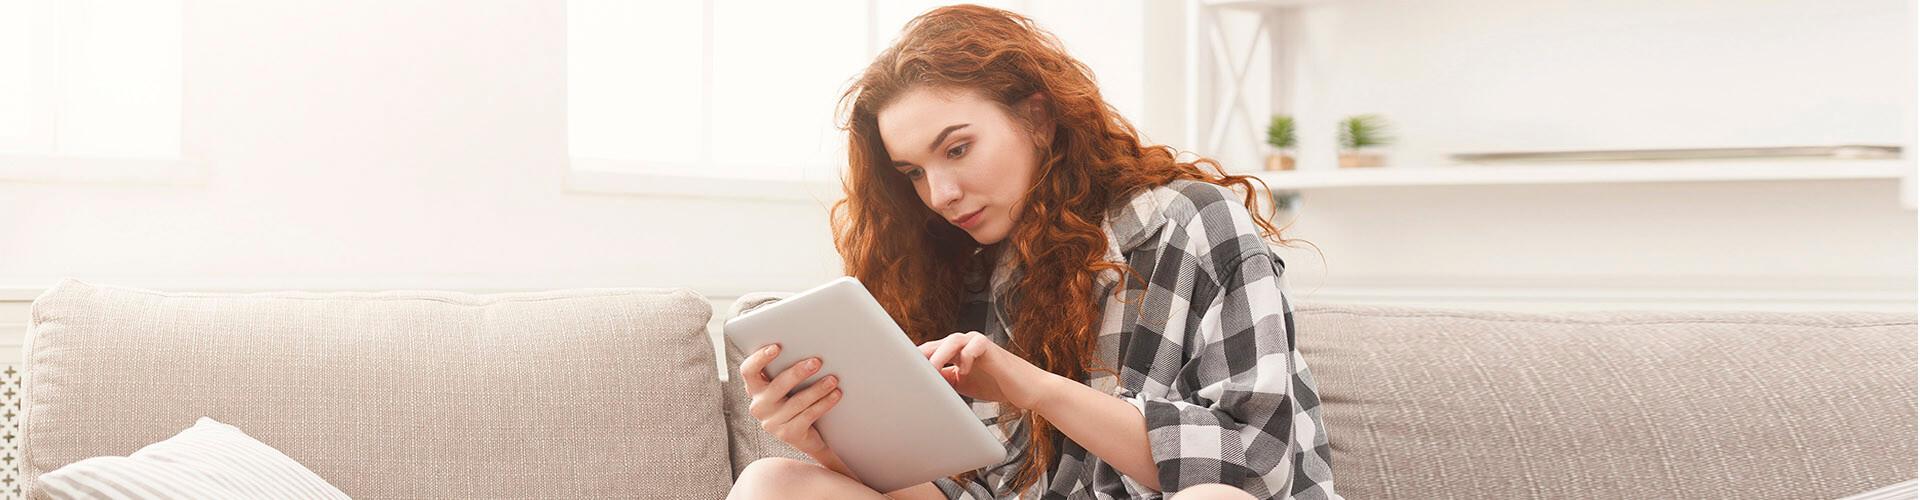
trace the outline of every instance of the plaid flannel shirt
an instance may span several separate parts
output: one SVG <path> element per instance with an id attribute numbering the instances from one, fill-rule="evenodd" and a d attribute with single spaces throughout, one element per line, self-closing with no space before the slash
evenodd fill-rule
<path id="1" fill-rule="evenodd" d="M 1109 211 L 1103 225 L 1108 237 L 1107 259 L 1127 263 L 1145 280 L 1127 279 L 1122 297 L 1111 294 L 1120 277 L 1110 272 L 1100 277 L 1103 304 L 1097 355 L 1103 366 L 1116 368 L 1118 377 L 1101 371 L 1083 383 L 1129 402 L 1144 415 L 1153 460 L 1158 466 L 1160 487 L 1169 492 L 1204 483 L 1224 483 L 1263 498 L 1341 499 L 1333 490 L 1328 442 L 1311 373 L 1296 349 L 1292 307 L 1282 291 L 1283 262 L 1263 240 L 1237 192 L 1209 183 L 1180 180 L 1136 194 Z M 1049 473 L 1018 497 L 1026 498 L 1161 498 L 1161 494 L 1144 487 L 1070 440 L 1058 435 Z M 1028 449 L 1026 421 L 1011 414 L 1003 416 L 997 403 L 967 400 L 971 407 L 1009 449 L 1002 463 L 979 470 L 976 479 L 964 485 L 945 478 L 934 482 L 949 498 L 1014 498 L 1011 481 Z M 1004 257 L 993 268 L 988 288 L 966 301 L 957 331 L 978 331 L 1005 346 L 1011 309 L 1019 300 L 1006 294 L 1020 274 Z M 998 425 L 1004 417 L 1013 420 L 1005 431 Z"/>

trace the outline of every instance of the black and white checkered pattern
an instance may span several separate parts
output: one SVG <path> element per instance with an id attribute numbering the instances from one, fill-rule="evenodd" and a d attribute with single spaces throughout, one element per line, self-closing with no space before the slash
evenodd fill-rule
<path id="1" fill-rule="evenodd" d="M 1153 459 L 1158 464 L 1160 485 L 1168 492 L 1203 483 L 1225 483 L 1262 498 L 1340 499 L 1333 489 L 1328 442 L 1321 420 L 1313 377 L 1295 347 L 1292 307 L 1282 290 L 1284 264 L 1263 239 L 1237 192 L 1205 182 L 1177 181 L 1133 196 L 1110 211 L 1103 225 L 1109 237 L 1108 259 L 1128 263 L 1145 281 L 1129 279 L 1120 298 L 1110 293 L 1118 275 L 1101 276 L 1106 289 L 1097 355 L 1105 367 L 1117 367 L 1118 377 L 1102 372 L 1084 383 L 1131 402 L 1145 417 Z M 1161 498 L 1071 441 L 1056 435 L 1059 453 L 1047 475 L 1020 498 Z M 945 479 L 934 482 L 949 498 L 1014 498 L 1011 481 L 1027 451 L 1028 434 L 1024 420 L 1017 419 L 1005 433 L 996 424 L 1002 419 L 997 403 L 969 401 L 973 409 L 1009 447 L 1005 461 L 980 471 L 977 480 L 964 485 Z M 975 295 L 963 309 L 957 331 L 978 331 L 1005 345 L 1009 336 L 1007 311 L 1018 301 L 1005 293 L 1020 273 L 1003 258 L 993 271 L 989 290 Z"/>

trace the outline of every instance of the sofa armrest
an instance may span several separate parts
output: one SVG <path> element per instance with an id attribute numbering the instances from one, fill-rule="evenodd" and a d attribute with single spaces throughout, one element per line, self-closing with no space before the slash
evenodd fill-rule
<path id="1" fill-rule="evenodd" d="M 737 317 L 758 308 L 789 297 L 794 294 L 790 292 L 753 292 L 742 295 L 731 305 L 729 318 Z"/>
<path id="2" fill-rule="evenodd" d="M 749 464 L 758 459 L 770 457 L 785 457 L 813 463 L 812 459 L 764 431 L 756 420 L 748 412 L 749 399 L 737 371 L 746 354 L 729 339 L 724 341 L 726 366 L 729 375 L 723 383 L 724 410 L 727 421 L 733 477 L 737 479 L 741 471 Z M 737 316 L 792 295 L 786 292 L 756 292 L 747 294 L 736 300 L 730 309 L 730 318 Z"/>

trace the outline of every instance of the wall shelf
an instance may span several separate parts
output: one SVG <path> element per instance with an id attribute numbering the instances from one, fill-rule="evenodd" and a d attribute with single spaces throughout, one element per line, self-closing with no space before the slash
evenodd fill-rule
<path id="1" fill-rule="evenodd" d="M 1601 162 L 1484 165 L 1400 166 L 1315 170 L 1252 172 L 1276 192 L 1316 189 L 1397 186 L 1479 186 L 1512 185 L 1768 181 L 1901 179 L 1913 173 L 1914 164 L 1906 160 L 1784 160 L 1718 161 Z"/>

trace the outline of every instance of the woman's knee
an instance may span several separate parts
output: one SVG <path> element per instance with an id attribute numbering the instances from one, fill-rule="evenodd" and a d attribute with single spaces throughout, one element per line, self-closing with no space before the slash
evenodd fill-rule
<path id="1" fill-rule="evenodd" d="M 768 476 L 785 476 L 799 473 L 809 467 L 818 467 L 803 461 L 782 457 L 767 457 L 756 460 L 743 469 L 741 473 L 741 478 Z"/>
<path id="2" fill-rule="evenodd" d="M 1171 497 L 1172 500 L 1251 500 L 1255 497 L 1242 490 L 1219 483 L 1210 483 L 1190 487 L 1181 490 Z"/>
<path id="3" fill-rule="evenodd" d="M 769 457 L 756 460 L 743 469 L 733 485 L 733 498 L 745 498 L 758 497 L 754 493 L 770 491 L 776 489 L 789 491 L 803 490 L 817 479 L 820 473 L 833 473 L 815 464 L 782 457 Z"/>

